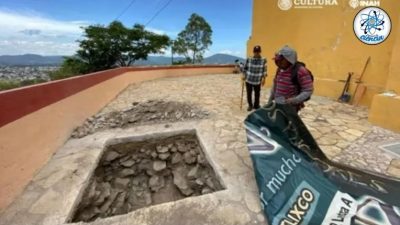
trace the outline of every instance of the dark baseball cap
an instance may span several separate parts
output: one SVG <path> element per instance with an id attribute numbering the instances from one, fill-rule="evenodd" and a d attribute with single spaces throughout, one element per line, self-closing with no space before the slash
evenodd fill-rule
<path id="1" fill-rule="evenodd" d="M 257 45 L 255 47 L 254 45 L 253 52 L 261 52 L 261 46 Z"/>

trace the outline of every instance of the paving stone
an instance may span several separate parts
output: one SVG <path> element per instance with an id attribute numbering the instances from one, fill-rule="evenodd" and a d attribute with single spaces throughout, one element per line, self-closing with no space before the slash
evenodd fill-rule
<path id="1" fill-rule="evenodd" d="M 257 213 L 261 211 L 260 201 L 258 197 L 257 193 L 251 192 L 245 192 L 244 196 L 245 202 L 247 206 L 248 209 L 255 213 Z"/>
<path id="2" fill-rule="evenodd" d="M 349 129 L 344 132 L 346 132 L 352 135 L 357 137 L 361 137 L 364 133 L 364 132 L 354 129 Z"/>

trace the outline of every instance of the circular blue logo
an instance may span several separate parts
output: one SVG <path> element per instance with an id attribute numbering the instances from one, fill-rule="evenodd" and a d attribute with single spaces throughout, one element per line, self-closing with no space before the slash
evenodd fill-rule
<path id="1" fill-rule="evenodd" d="M 366 44 L 371 45 L 376 45 L 381 43 L 386 40 L 389 35 L 391 31 L 391 21 L 389 16 L 383 9 L 376 7 L 368 7 L 359 11 L 354 20 L 353 27 L 355 34 L 359 40 Z"/>

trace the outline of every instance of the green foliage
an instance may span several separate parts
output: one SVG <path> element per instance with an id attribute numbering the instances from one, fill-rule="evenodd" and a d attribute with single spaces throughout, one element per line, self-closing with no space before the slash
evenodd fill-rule
<path id="1" fill-rule="evenodd" d="M 0 91 L 11 89 L 15 88 L 20 87 L 20 83 L 17 81 L 1 80 L 0 81 Z"/>
<path id="2" fill-rule="evenodd" d="M 59 70 L 53 71 L 49 73 L 49 76 L 51 80 L 57 80 L 66 78 L 83 74 L 88 72 L 89 71 L 88 66 L 88 64 L 87 64 L 78 58 L 74 57 L 65 57 L 64 61 Z"/>
<path id="3" fill-rule="evenodd" d="M 212 30 L 210 26 L 203 17 L 196 14 L 192 14 L 187 25 L 184 30 L 179 33 L 177 39 L 173 42 L 172 51 L 173 52 L 184 56 L 188 62 L 194 63 L 198 63 L 202 62 L 204 53 L 212 43 L 211 36 L 212 38 Z"/>
<path id="4" fill-rule="evenodd" d="M 168 47 L 170 42 L 169 37 L 165 35 L 159 35 L 149 31 L 145 30 L 144 26 L 136 24 L 131 28 L 127 28 L 120 21 L 115 21 L 106 26 L 98 25 L 94 25 L 84 28 L 84 39 L 79 41 L 79 49 L 75 57 L 67 58 L 59 70 L 50 75 L 52 79 L 60 79 L 84 73 L 88 73 L 123 66 L 131 66 L 136 60 L 143 59 L 147 59 L 148 54 L 162 53 L 164 49 Z"/>
<path id="5" fill-rule="evenodd" d="M 14 80 L 4 80 L 0 79 L 0 91 L 5 90 L 7 90 L 20 87 L 36 84 L 42 83 L 48 81 L 46 79 L 36 78 L 34 79 L 24 80 L 20 81 Z"/>

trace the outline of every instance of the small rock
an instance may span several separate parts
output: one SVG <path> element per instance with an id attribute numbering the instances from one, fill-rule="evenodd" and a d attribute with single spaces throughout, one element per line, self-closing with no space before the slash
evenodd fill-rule
<path id="1" fill-rule="evenodd" d="M 214 190 L 215 190 L 215 186 L 213 182 L 213 180 L 210 176 L 208 179 L 207 177 L 206 183 L 208 187 Z"/>
<path id="2" fill-rule="evenodd" d="M 135 160 L 131 159 L 132 160 L 128 160 L 124 162 L 120 163 L 123 167 L 130 167 L 134 165 L 135 164 Z"/>
<path id="3" fill-rule="evenodd" d="M 206 187 L 202 189 L 201 193 L 204 195 L 205 194 L 212 193 L 212 190 L 210 188 Z"/>
<path id="4" fill-rule="evenodd" d="M 127 156 L 125 156 L 119 159 L 120 164 L 121 163 L 126 161 L 130 159 L 132 157 L 129 155 Z"/>
<path id="5" fill-rule="evenodd" d="M 177 152 L 177 148 L 174 146 L 169 150 L 174 153 Z"/>
<path id="6" fill-rule="evenodd" d="M 176 119 L 180 119 L 182 116 L 183 115 L 182 112 L 178 111 L 174 114 L 176 115 Z"/>
<path id="7" fill-rule="evenodd" d="M 185 152 L 184 157 L 183 155 L 185 163 L 190 164 L 192 164 L 196 162 L 197 157 L 193 156 L 190 152 Z"/>
<path id="8" fill-rule="evenodd" d="M 199 178 L 198 177 L 195 181 L 196 184 L 200 186 L 204 186 L 204 182 Z"/>
<path id="9" fill-rule="evenodd" d="M 198 155 L 197 156 L 197 161 L 199 164 L 204 166 L 207 165 L 207 159 L 206 161 L 205 157 L 200 154 Z"/>
<path id="10" fill-rule="evenodd" d="M 179 168 L 173 171 L 173 180 L 174 184 L 180 191 L 183 195 L 188 196 L 192 194 L 193 192 L 193 191 L 189 186 L 187 182 L 187 181 L 182 173 L 184 173 L 184 168 L 182 167 Z"/>
<path id="11" fill-rule="evenodd" d="M 177 147 L 178 151 L 183 153 L 187 151 L 187 148 L 182 144 L 178 144 Z"/>
<path id="12" fill-rule="evenodd" d="M 135 174 L 135 170 L 133 169 L 125 169 L 121 170 L 119 174 L 120 174 L 121 177 L 125 177 L 130 176 Z"/>
<path id="13" fill-rule="evenodd" d="M 99 209 L 102 214 L 106 214 L 110 209 L 110 207 L 118 195 L 119 192 L 113 191 L 115 192 L 112 192 L 105 202 Z"/>
<path id="14" fill-rule="evenodd" d="M 153 176 L 157 173 L 152 169 L 147 169 L 146 172 L 147 175 L 149 176 Z"/>
<path id="15" fill-rule="evenodd" d="M 167 153 L 169 149 L 168 148 L 167 146 L 165 146 L 163 147 L 158 148 L 157 146 L 157 152 L 160 153 Z"/>
<path id="16" fill-rule="evenodd" d="M 114 181 L 114 186 L 119 189 L 124 189 L 129 185 L 130 179 L 126 178 L 116 178 Z"/>
<path id="17" fill-rule="evenodd" d="M 172 164 L 176 164 L 180 162 L 182 159 L 182 155 L 179 153 L 175 153 L 172 155 L 171 162 Z"/>
<path id="18" fill-rule="evenodd" d="M 160 189 L 164 187 L 165 183 L 165 181 L 164 177 L 156 176 L 152 176 L 149 180 L 149 185 L 148 185 L 152 191 L 156 192 Z"/>
<path id="19" fill-rule="evenodd" d="M 118 158 L 119 156 L 120 158 L 120 154 L 114 151 L 110 151 L 108 152 L 107 152 L 104 158 L 104 160 L 109 162 L 114 160 Z"/>
<path id="20" fill-rule="evenodd" d="M 152 152 L 151 155 L 151 157 L 154 159 L 158 157 L 156 156 L 158 156 L 156 152 Z"/>
<path id="21" fill-rule="evenodd" d="M 151 193 L 149 192 L 145 192 L 144 195 L 145 203 L 146 205 L 150 205 L 152 202 Z"/>
<path id="22" fill-rule="evenodd" d="M 158 172 L 158 171 L 162 171 L 163 170 L 166 168 L 166 162 L 164 161 L 156 160 L 158 161 L 154 161 L 153 164 L 153 169 Z"/>
<path id="23" fill-rule="evenodd" d="M 200 173 L 199 172 L 199 168 L 200 167 L 196 166 L 194 167 L 189 171 L 187 175 L 188 179 L 192 179 L 191 180 L 198 178 Z"/>
<path id="24" fill-rule="evenodd" d="M 171 153 L 161 153 L 163 154 L 159 154 L 158 157 L 162 160 L 167 160 L 169 158 L 170 154 Z"/>

